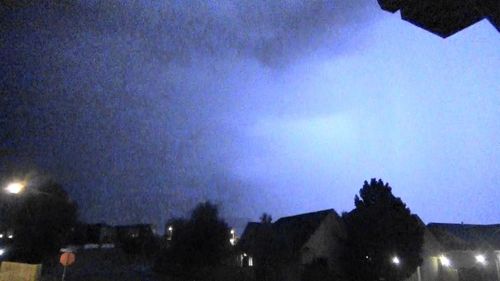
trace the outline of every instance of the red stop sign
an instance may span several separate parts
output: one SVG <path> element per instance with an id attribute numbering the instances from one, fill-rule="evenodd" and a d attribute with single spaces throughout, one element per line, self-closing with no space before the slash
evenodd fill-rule
<path id="1" fill-rule="evenodd" d="M 60 262 L 64 267 L 72 265 L 75 261 L 75 254 L 71 252 L 65 252 L 63 253 L 62 253 L 60 258 Z"/>

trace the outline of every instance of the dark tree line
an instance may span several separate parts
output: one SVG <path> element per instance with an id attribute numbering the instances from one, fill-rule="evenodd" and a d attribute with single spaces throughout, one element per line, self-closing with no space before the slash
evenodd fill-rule
<path id="1" fill-rule="evenodd" d="M 0 198 L 2 217 L 7 218 L 3 223 L 1 231 L 5 233 L 2 243 L 6 244 L 8 251 L 6 254 L 10 260 L 32 263 L 38 263 L 59 253 L 59 249 L 64 245 L 71 233 L 73 227 L 75 226 L 77 218 L 77 206 L 60 185 L 52 181 L 48 181 L 32 189 L 28 189 L 21 194 L 9 195 L 2 195 Z M 12 239 L 5 237 L 7 232 L 13 234 Z"/>
<path id="2" fill-rule="evenodd" d="M 172 226 L 172 234 L 170 242 L 166 249 L 160 254 L 154 268 L 158 271 L 176 276 L 192 279 L 204 280 L 212 274 L 212 270 L 224 262 L 231 252 L 230 237 L 230 229 L 227 224 L 219 215 L 219 211 L 217 206 L 209 202 L 205 202 L 198 205 L 192 212 L 190 218 L 186 220 L 178 218 L 173 220 L 170 225 Z"/>

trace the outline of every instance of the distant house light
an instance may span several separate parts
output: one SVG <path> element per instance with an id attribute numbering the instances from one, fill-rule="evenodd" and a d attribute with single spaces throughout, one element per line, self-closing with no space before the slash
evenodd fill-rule
<path id="1" fill-rule="evenodd" d="M 476 255 L 475 258 L 476 262 L 484 265 L 485 263 L 486 265 L 486 257 L 484 255 L 480 254 L 478 255 Z"/>
<path id="2" fill-rule="evenodd" d="M 4 237 L 4 234 L 0 234 L 0 239 Z"/>
<path id="3" fill-rule="evenodd" d="M 441 265 L 445 267 L 449 267 L 451 266 L 451 262 L 450 259 L 443 255 L 442 254 L 439 258 Z"/>
<path id="4" fill-rule="evenodd" d="M 253 259 L 254 258 L 250 257 L 248 259 L 248 266 L 251 267 L 253 266 Z"/>
<path id="5" fill-rule="evenodd" d="M 392 263 L 396 265 L 399 265 L 400 263 L 400 259 L 396 256 L 395 255 L 392 259 Z"/>
<path id="6" fill-rule="evenodd" d="M 171 226 L 168 226 L 167 236 L 167 240 L 172 240 L 173 232 L 173 226 L 169 225 Z"/>
<path id="7" fill-rule="evenodd" d="M 236 233 L 234 229 L 231 229 L 230 232 L 230 236 L 231 234 L 229 241 L 232 246 L 234 246 L 236 244 L 237 240 Z"/>
<path id="8" fill-rule="evenodd" d="M 5 254 L 6 250 L 2 248 L 0 250 L 0 256 L 3 256 Z"/>
<path id="9" fill-rule="evenodd" d="M 15 237 L 13 236 L 15 235 L 12 234 L 8 235 L 9 240 L 10 239 L 13 239 Z"/>

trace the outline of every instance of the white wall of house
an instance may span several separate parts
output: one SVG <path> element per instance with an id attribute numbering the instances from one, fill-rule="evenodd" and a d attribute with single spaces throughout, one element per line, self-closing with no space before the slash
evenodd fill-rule
<path id="1" fill-rule="evenodd" d="M 301 249 L 301 264 L 307 264 L 318 258 L 324 258 L 328 260 L 330 264 L 334 267 L 338 261 L 338 257 L 335 253 L 341 254 L 340 253 L 342 242 L 341 240 L 346 236 L 345 228 L 339 217 L 336 213 L 332 213 L 327 215 L 321 224 Z"/>
<path id="2" fill-rule="evenodd" d="M 496 260 L 496 269 L 497 277 L 498 281 L 500 281 L 500 252 L 498 249 L 496 252 L 495 250 Z"/>
<path id="3" fill-rule="evenodd" d="M 418 274 L 417 272 L 405 281 L 459 281 L 459 268 L 473 268 L 475 267 L 488 272 L 493 277 L 495 281 L 500 281 L 500 251 L 497 251 L 486 253 L 479 251 L 444 251 L 441 245 L 429 231 L 426 231 L 424 238 L 424 245 L 422 255 L 424 260 L 420 268 L 420 278 L 418 278 Z M 486 263 L 483 265 L 476 260 L 476 256 L 483 254 L 486 258 Z M 442 256 L 446 257 L 450 262 L 450 266 L 444 266 L 440 260 Z"/>
<path id="4" fill-rule="evenodd" d="M 405 281 L 457 281 L 455 273 L 446 268 L 443 269 L 440 263 L 439 258 L 443 253 L 443 248 L 442 246 L 430 231 L 426 229 L 424 233 L 424 243 L 421 255 L 423 259 L 423 262 L 419 269 L 409 278 Z"/>

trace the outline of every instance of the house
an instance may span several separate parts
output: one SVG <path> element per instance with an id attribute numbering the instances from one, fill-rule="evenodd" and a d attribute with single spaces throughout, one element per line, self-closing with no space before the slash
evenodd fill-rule
<path id="1" fill-rule="evenodd" d="M 125 253 L 133 255 L 150 255 L 154 253 L 157 249 L 156 238 L 156 230 L 152 224 L 135 224 L 133 225 L 127 225 L 115 226 L 117 234 L 117 244 Z"/>
<path id="2" fill-rule="evenodd" d="M 490 280 L 500 281 L 500 225 L 447 224 L 439 223 L 429 223 L 426 228 L 436 237 L 442 247 L 442 255 L 440 259 L 442 273 L 448 272 L 446 280 L 452 280 L 467 281 L 471 279 L 475 281 Z"/>
<path id="3" fill-rule="evenodd" d="M 114 227 L 103 223 L 99 223 L 97 224 L 90 224 L 86 225 L 86 243 L 99 244 L 99 245 L 103 244 L 107 244 L 114 243 L 116 239 L 116 231 Z"/>
<path id="4" fill-rule="evenodd" d="M 251 267 L 259 262 L 255 259 L 255 255 L 259 250 L 258 240 L 264 231 L 269 231 L 264 236 L 274 235 L 273 242 L 278 245 L 277 250 L 284 263 L 281 273 L 286 280 L 299 280 L 301 272 L 304 266 L 318 259 L 326 260 L 332 269 L 338 268 L 339 258 L 335 253 L 340 253 L 340 248 L 342 245 L 342 240 L 346 235 L 343 223 L 339 215 L 332 209 L 321 211 L 280 218 L 275 222 L 269 225 L 253 222 L 248 223 L 239 241 L 238 246 L 240 253 L 240 265 L 244 267 Z"/>
<path id="5" fill-rule="evenodd" d="M 72 228 L 70 237 L 67 242 L 72 245 L 94 245 L 95 247 L 99 247 L 99 245 L 107 244 L 111 244 L 115 243 L 116 239 L 116 232 L 114 227 L 103 223 L 91 224 L 81 223 Z"/>
<path id="6" fill-rule="evenodd" d="M 116 231 L 117 235 L 117 240 L 120 242 L 137 239 L 140 240 L 145 238 L 149 238 L 154 236 L 156 232 L 155 227 L 151 224 L 135 224 L 133 225 L 125 225 L 115 226 Z"/>
<path id="7" fill-rule="evenodd" d="M 346 233 L 343 221 L 334 210 L 326 210 L 281 218 L 274 223 L 266 224 L 254 222 L 248 223 L 237 245 L 239 266 L 251 268 L 260 263 L 255 254 L 274 250 L 262 249 L 262 237 L 272 237 L 271 241 L 278 249 L 278 255 L 280 260 L 286 265 L 280 269 L 284 280 L 299 280 L 301 272 L 306 265 L 318 259 L 326 260 L 329 267 L 334 273 L 342 274 L 339 259 Z M 416 271 L 407 281 L 500 281 L 500 224 L 494 225 L 478 225 L 431 223 L 426 225 L 421 221 L 421 225 L 425 227 L 422 254 L 423 261 Z"/>
<path id="8" fill-rule="evenodd" d="M 237 245 L 239 252 L 238 260 L 238 264 L 242 267 L 253 267 L 253 257 L 258 250 L 258 244 L 259 234 L 262 233 L 259 228 L 263 227 L 261 223 L 253 222 L 249 222 L 244 230 L 240 239 Z"/>
<path id="9" fill-rule="evenodd" d="M 422 251 L 421 255 L 423 260 L 422 265 L 418 267 L 415 273 L 409 278 L 405 281 L 438 281 L 436 280 L 444 281 L 450 279 L 439 279 L 446 275 L 454 275 L 446 270 L 444 273 L 441 263 L 440 258 L 443 257 L 444 248 L 434 235 L 429 229 L 425 228 L 424 233 L 424 243 L 422 247 Z M 425 223 L 421 222 L 424 227 L 425 227 Z M 453 277 L 449 280 L 455 280 Z"/>
<path id="10" fill-rule="evenodd" d="M 422 256 L 423 258 L 423 264 L 418 268 L 416 273 L 405 281 L 500 281 L 500 225 L 478 225 L 456 224 L 431 223 L 426 226 Z"/>

